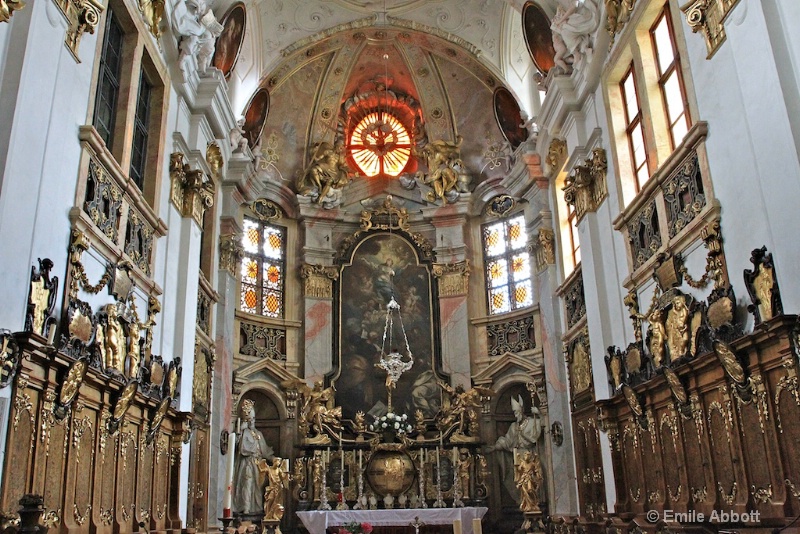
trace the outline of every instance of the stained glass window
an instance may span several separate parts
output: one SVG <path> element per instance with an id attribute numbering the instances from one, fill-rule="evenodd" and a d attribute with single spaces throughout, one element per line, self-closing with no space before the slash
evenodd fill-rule
<path id="1" fill-rule="evenodd" d="M 351 156 L 359 168 L 366 176 L 371 177 L 381 175 L 396 177 L 405 169 L 411 154 L 411 140 L 407 130 L 395 116 L 382 111 L 376 111 L 369 114 L 363 118 L 353 130 L 349 140 L 349 148 Z"/>
<path id="2" fill-rule="evenodd" d="M 244 254 L 241 265 L 240 282 L 241 280 L 240 307 L 242 311 L 274 318 L 283 316 L 284 300 L 285 260 L 285 229 L 245 217 L 242 240 Z"/>
<path id="3" fill-rule="evenodd" d="M 519 215 L 505 220 L 484 225 L 482 229 L 486 282 L 488 294 L 489 314 L 495 314 L 507 312 L 533 305 L 533 294 L 531 282 L 531 274 L 530 257 L 526 247 L 527 239 L 524 216 Z"/>

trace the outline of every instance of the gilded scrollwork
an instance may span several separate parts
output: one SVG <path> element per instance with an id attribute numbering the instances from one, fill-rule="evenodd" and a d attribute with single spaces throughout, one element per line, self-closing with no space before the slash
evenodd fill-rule
<path id="1" fill-rule="evenodd" d="M 553 138 L 549 146 L 545 161 L 549 173 L 560 170 L 567 158 L 567 145 L 565 140 L 557 138 Z"/>
<path id="2" fill-rule="evenodd" d="M 690 488 L 690 498 L 692 502 L 697 503 L 701 503 L 706 502 L 708 492 L 706 486 L 703 486 L 699 488 L 693 488 L 695 487 Z"/>
<path id="3" fill-rule="evenodd" d="M 693 0 L 681 8 L 686 17 L 687 23 L 694 33 L 702 33 L 706 43 L 708 53 L 707 58 L 711 58 L 725 39 L 726 35 L 723 22 L 731 10 L 738 4 L 739 0 Z"/>
<path id="4" fill-rule="evenodd" d="M 536 347 L 534 327 L 534 317 L 529 315 L 524 317 L 487 325 L 486 330 L 487 334 L 488 352 L 489 356 L 495 357 L 508 353 L 517 353 L 532 349 Z"/>
<path id="5" fill-rule="evenodd" d="M 265 222 L 278 220 L 282 217 L 283 213 L 280 207 L 275 203 L 264 198 L 258 198 L 250 204 L 250 209 L 256 216 L 260 220 Z"/>
<path id="6" fill-rule="evenodd" d="M 329 266 L 309 264 L 302 264 L 300 271 L 300 275 L 304 282 L 304 295 L 308 298 L 329 299 L 333 297 L 333 282 L 339 278 L 339 270 L 334 266 Z"/>
<path id="7" fill-rule="evenodd" d="M 609 49 L 613 46 L 617 34 L 621 32 L 629 20 L 636 2 L 636 0 L 605 0 L 606 16 L 606 29 L 611 39 Z"/>
<path id="8" fill-rule="evenodd" d="M 0 0 L 0 22 L 8 22 L 15 11 L 18 11 L 25 7 L 26 3 L 21 0 Z"/>
<path id="9" fill-rule="evenodd" d="M 360 217 L 360 230 L 363 232 L 374 230 L 401 230 L 407 232 L 411 231 L 408 221 L 408 213 L 406 208 L 395 206 L 392 195 L 387 195 L 383 202 L 379 207 L 362 211 Z"/>
<path id="10" fill-rule="evenodd" d="M 56 3 L 65 15 L 68 21 L 68 25 L 65 40 L 67 46 L 73 55 L 76 61 L 80 62 L 78 55 L 78 50 L 83 33 L 93 34 L 99 22 L 100 17 L 104 9 L 103 3 L 98 0 L 57 0 Z"/>
<path id="11" fill-rule="evenodd" d="M 165 0 L 139 0 L 139 9 L 148 28 L 152 34 L 156 39 L 160 38 L 162 32 L 161 27 L 161 22 L 164 14 L 165 4 Z"/>
<path id="12" fill-rule="evenodd" d="M 226 234 L 220 236 L 219 253 L 219 268 L 226 271 L 234 278 L 237 276 L 237 269 L 240 261 L 244 255 L 244 250 L 241 241 L 241 234 Z"/>
<path id="13" fill-rule="evenodd" d="M 596 211 L 608 194 L 607 185 L 607 161 L 605 149 L 597 147 L 593 149 L 591 157 L 586 159 L 583 164 L 576 165 L 567 177 L 563 189 L 565 202 L 571 206 L 576 211 L 576 224 L 588 212 Z"/>
<path id="14" fill-rule="evenodd" d="M 215 184 L 210 178 L 206 177 L 202 170 L 196 169 L 191 169 L 183 154 L 179 152 L 171 153 L 169 169 L 171 181 L 171 201 L 183 217 L 192 217 L 198 225 L 202 227 L 204 214 L 206 209 L 213 207 L 215 191 Z M 159 0 L 139 0 L 143 2 L 152 3 Z"/>
<path id="15" fill-rule="evenodd" d="M 286 351 L 285 347 L 286 333 L 285 328 L 271 327 L 254 322 L 240 321 L 241 344 L 239 350 L 240 354 L 262 358 L 267 358 L 278 361 L 286 360 Z"/>
<path id="16" fill-rule="evenodd" d="M 718 482 L 717 485 L 721 500 L 727 505 L 730 506 L 735 502 L 738 488 L 738 484 L 734 481 L 731 487 L 731 491 L 726 491 L 723 487 L 721 482 Z"/>
<path id="17" fill-rule="evenodd" d="M 54 326 L 50 324 L 55 306 L 58 289 L 58 277 L 51 277 L 50 272 L 54 266 L 53 262 L 48 258 L 38 260 L 39 266 L 38 270 L 34 265 L 31 269 L 30 285 L 25 323 L 25 331 L 32 332 L 45 337 Z"/>
<path id="18" fill-rule="evenodd" d="M 82 514 L 81 512 L 77 504 L 78 503 L 73 503 L 73 517 L 77 525 L 81 526 L 88 520 L 91 509 L 91 504 L 88 504 L 84 512 Z"/>
<path id="19" fill-rule="evenodd" d="M 769 484 L 765 487 L 757 487 L 754 485 L 751 486 L 751 494 L 753 498 L 757 503 L 761 504 L 765 504 L 771 502 L 773 497 L 773 489 L 771 484 Z"/>
<path id="20" fill-rule="evenodd" d="M 536 240 L 532 247 L 532 252 L 534 253 L 537 272 L 543 271 L 550 265 L 555 265 L 555 244 L 554 246 L 555 235 L 552 229 L 543 227 L 539 228 Z"/>
<path id="21" fill-rule="evenodd" d="M 440 297 L 462 296 L 467 294 L 470 271 L 469 259 L 464 261 L 447 264 L 437 263 L 433 264 L 432 269 L 432 274 L 438 281 Z"/>

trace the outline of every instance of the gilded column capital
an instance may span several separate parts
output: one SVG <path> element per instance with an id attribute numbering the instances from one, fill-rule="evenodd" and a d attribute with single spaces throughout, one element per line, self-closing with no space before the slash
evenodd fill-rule
<path id="1" fill-rule="evenodd" d="M 532 245 L 531 250 L 535 255 L 537 273 L 543 271 L 550 265 L 555 264 L 554 233 L 553 229 L 541 227 L 539 228 L 536 240 Z"/>
<path id="2" fill-rule="evenodd" d="M 462 296 L 467 295 L 470 270 L 469 259 L 464 261 L 446 264 L 440 263 L 433 264 L 432 273 L 434 277 L 438 280 L 439 288 L 439 297 L 443 297 Z"/>
<path id="3" fill-rule="evenodd" d="M 183 154 L 179 152 L 175 152 L 170 156 L 171 200 L 183 217 L 192 217 L 202 227 L 205 210 L 213 206 L 215 186 L 211 179 L 206 179 L 202 170 L 192 170 L 186 161 Z"/>
<path id="4" fill-rule="evenodd" d="M 26 5 L 24 1 L 18 0 L 0 0 L 0 22 L 8 22 L 13 14 L 13 12 L 22 9 Z"/>
<path id="5" fill-rule="evenodd" d="M 160 27 L 162 18 L 163 18 L 165 6 L 165 0 L 139 0 L 139 9 L 148 28 L 152 34 L 156 39 L 160 38 L 162 32 Z"/>
<path id="6" fill-rule="evenodd" d="M 590 158 L 586 159 L 584 163 L 576 165 L 565 180 L 565 185 L 563 189 L 565 202 L 575 210 L 578 222 L 586 212 L 596 211 L 608 194 L 606 178 L 607 170 L 606 151 L 602 148 L 594 148 Z"/>
<path id="7" fill-rule="evenodd" d="M 708 52 L 707 59 L 711 58 L 725 39 L 726 35 L 723 22 L 731 10 L 738 4 L 739 0 L 692 0 L 680 8 L 686 16 L 687 23 L 694 33 L 703 33 Z"/>
<path id="8" fill-rule="evenodd" d="M 611 39 L 609 49 L 613 46 L 617 34 L 621 33 L 630 18 L 632 12 L 637 0 L 605 0 L 606 16 L 606 29 Z"/>
<path id="9" fill-rule="evenodd" d="M 232 277 L 236 277 L 238 264 L 244 255 L 244 251 L 241 242 L 242 234 L 226 234 L 220 236 L 220 249 L 219 268 L 228 272 Z"/>
<path id="10" fill-rule="evenodd" d="M 548 175 L 558 171 L 567 159 L 567 145 L 565 140 L 557 138 L 551 140 L 545 160 Z"/>
<path id="11" fill-rule="evenodd" d="M 102 2 L 98 0 L 56 0 L 56 3 L 65 15 L 68 21 L 68 26 L 65 39 L 66 44 L 76 60 L 80 62 L 78 55 L 78 50 L 81 38 L 84 33 L 93 34 L 100 20 L 100 16 L 104 9 Z"/>
<path id="12" fill-rule="evenodd" d="M 304 296 L 312 298 L 329 299 L 333 297 L 332 282 L 339 279 L 339 270 L 334 266 L 329 266 L 310 264 L 302 264 L 300 271 L 300 275 L 304 282 Z"/>

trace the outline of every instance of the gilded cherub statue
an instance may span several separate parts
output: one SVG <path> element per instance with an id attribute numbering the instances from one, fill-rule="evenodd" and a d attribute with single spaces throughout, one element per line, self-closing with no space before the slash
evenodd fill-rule
<path id="1" fill-rule="evenodd" d="M 514 468 L 515 476 L 514 481 L 519 491 L 520 499 L 520 510 L 524 513 L 539 512 L 539 492 L 543 478 L 541 462 L 538 454 L 527 451 L 522 454 Z"/>
<path id="2" fill-rule="evenodd" d="M 459 135 L 455 143 L 442 140 L 430 142 L 418 151 L 417 155 L 425 160 L 428 170 L 427 174 L 418 171 L 417 177 L 432 188 L 425 197 L 428 202 L 435 202 L 438 198 L 444 202 L 451 192 L 455 191 L 459 181 L 459 175 L 464 166 L 460 153 L 460 148 L 463 138 Z"/>
<path id="3" fill-rule="evenodd" d="M 336 191 L 340 190 L 349 183 L 349 176 L 352 172 L 347 161 L 343 143 L 339 140 L 333 145 L 325 140 L 314 144 L 309 165 L 298 177 L 296 184 L 298 194 L 311 196 L 315 202 L 322 203 Z"/>
<path id="4" fill-rule="evenodd" d="M 662 365 L 664 354 L 664 344 L 666 340 L 666 332 L 663 319 L 663 313 L 661 309 L 655 308 L 647 319 L 650 321 L 650 338 L 649 347 L 652 357 L 654 366 L 657 368 Z"/>
<path id="5" fill-rule="evenodd" d="M 125 347 L 125 334 L 119 321 L 117 308 L 115 304 L 109 304 L 104 307 L 107 315 L 107 322 L 104 334 L 104 348 L 105 356 L 104 367 L 107 369 L 114 369 L 120 373 L 124 373 L 124 368 L 126 352 Z"/>
<path id="6" fill-rule="evenodd" d="M 280 521 L 284 513 L 284 505 L 286 493 L 291 476 L 283 469 L 283 461 L 280 457 L 275 457 L 270 465 L 265 463 L 265 469 L 267 482 L 264 495 L 264 521 Z"/>
<path id="7" fill-rule="evenodd" d="M 672 308 L 667 315 L 666 325 L 667 341 L 667 345 L 670 351 L 670 359 L 673 361 L 684 356 L 689 346 L 690 337 L 689 334 L 689 311 L 684 297 L 680 295 L 673 297 L 672 304 Z"/>

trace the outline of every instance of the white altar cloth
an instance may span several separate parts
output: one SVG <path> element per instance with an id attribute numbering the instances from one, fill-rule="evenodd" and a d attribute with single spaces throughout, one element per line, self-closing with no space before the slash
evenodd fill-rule
<path id="1" fill-rule="evenodd" d="M 489 509 L 485 507 L 464 507 L 460 508 L 395 509 L 369 510 L 349 510 L 313 511 L 297 512 L 297 515 L 311 534 L 325 534 L 327 528 L 331 526 L 340 526 L 346 523 L 357 522 L 367 522 L 375 526 L 407 526 L 414 522 L 416 518 L 427 525 L 437 525 L 452 524 L 455 519 L 462 519 L 462 534 L 472 534 L 472 519 L 477 518 L 482 518 Z"/>

